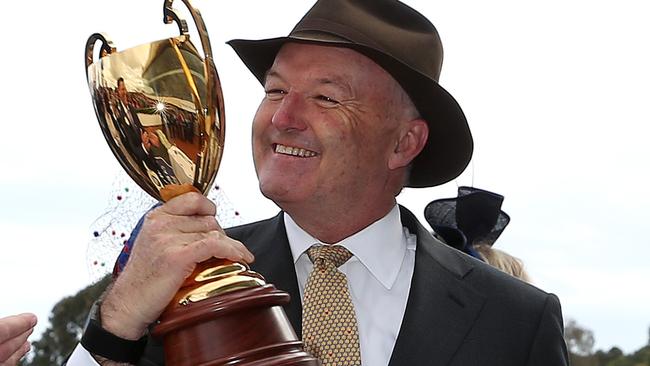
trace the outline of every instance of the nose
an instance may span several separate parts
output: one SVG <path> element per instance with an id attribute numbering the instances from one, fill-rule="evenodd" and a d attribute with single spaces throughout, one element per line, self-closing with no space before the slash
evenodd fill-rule
<path id="1" fill-rule="evenodd" d="M 277 109 L 273 114 L 271 122 L 274 126 L 280 130 L 287 131 L 301 131 L 307 128 L 304 117 L 305 113 L 305 104 L 299 93 L 290 90 L 283 98 Z"/>

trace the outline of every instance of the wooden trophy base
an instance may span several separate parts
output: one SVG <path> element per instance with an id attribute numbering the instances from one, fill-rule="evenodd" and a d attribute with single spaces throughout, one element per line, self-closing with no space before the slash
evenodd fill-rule
<path id="1" fill-rule="evenodd" d="M 217 366 L 226 365 L 249 366 L 319 366 L 320 362 L 304 351 L 302 343 L 297 337 L 282 308 L 290 299 L 288 294 L 277 289 L 272 285 L 268 284 L 263 286 L 238 290 L 216 296 L 183 306 L 171 306 L 162 315 L 159 323 L 153 328 L 153 336 L 163 339 L 165 355 L 165 365 L 170 366 Z"/>

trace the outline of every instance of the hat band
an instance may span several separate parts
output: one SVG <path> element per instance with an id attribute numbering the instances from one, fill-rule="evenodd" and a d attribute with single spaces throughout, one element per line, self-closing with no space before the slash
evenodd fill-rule
<path id="1" fill-rule="evenodd" d="M 296 33 L 307 32 L 314 32 L 318 33 L 331 34 L 340 38 L 347 43 L 363 45 L 378 50 L 383 49 L 380 45 L 374 42 L 372 38 L 357 30 L 346 25 L 321 18 L 308 18 L 310 19 L 305 19 L 290 33 L 290 38 L 297 37 Z M 323 39 L 317 39 L 310 39 L 308 40 L 323 41 Z"/>

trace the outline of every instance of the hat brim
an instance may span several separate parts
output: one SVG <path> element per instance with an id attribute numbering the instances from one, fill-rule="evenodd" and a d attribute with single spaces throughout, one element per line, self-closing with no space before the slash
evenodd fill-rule
<path id="1" fill-rule="evenodd" d="M 424 210 L 424 215 L 426 220 L 436 233 L 442 228 L 451 228 L 459 230 L 456 220 L 456 213 L 458 196 L 455 198 L 447 198 L 435 200 L 429 203 Z M 492 246 L 502 233 L 510 221 L 510 216 L 500 209 L 494 225 L 489 232 L 481 236 L 480 242 Z"/>
<path id="2" fill-rule="evenodd" d="M 430 187 L 442 184 L 454 179 L 464 171 L 472 156 L 473 144 L 471 133 L 464 114 L 456 100 L 434 80 L 406 65 L 397 59 L 370 47 L 342 40 L 323 40 L 299 38 L 289 36 L 260 40 L 247 40 L 237 39 L 227 42 L 262 85 L 266 74 L 271 67 L 280 48 L 287 42 L 300 42 L 354 49 L 373 60 L 393 76 L 409 95 L 422 117 L 427 121 L 429 128 L 429 138 L 422 152 L 414 159 L 406 187 Z"/>

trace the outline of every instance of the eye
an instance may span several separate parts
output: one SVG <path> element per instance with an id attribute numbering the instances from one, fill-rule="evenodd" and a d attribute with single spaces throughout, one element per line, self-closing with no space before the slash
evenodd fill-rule
<path id="1" fill-rule="evenodd" d="M 316 97 L 316 99 L 325 103 L 326 104 L 334 105 L 338 105 L 339 103 L 337 100 L 327 96 L 323 95 L 320 95 Z"/>
<path id="2" fill-rule="evenodd" d="M 286 91 L 285 91 L 281 89 L 269 89 L 265 91 L 266 94 L 266 98 L 272 100 L 277 100 L 281 99 L 285 94 L 286 96 Z"/>

